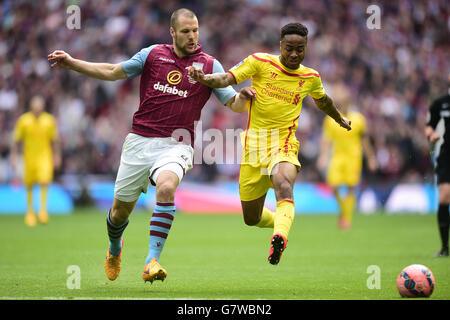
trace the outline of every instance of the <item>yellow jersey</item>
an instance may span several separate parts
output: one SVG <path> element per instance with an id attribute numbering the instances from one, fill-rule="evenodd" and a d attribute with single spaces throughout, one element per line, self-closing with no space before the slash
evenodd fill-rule
<path id="1" fill-rule="evenodd" d="M 58 133 L 55 118 L 50 114 L 46 112 L 42 112 L 37 118 L 32 112 L 27 112 L 19 117 L 14 130 L 14 142 L 23 141 L 23 151 L 25 164 L 33 163 L 52 162 L 52 147 L 51 143 L 57 139 Z"/>
<path id="2" fill-rule="evenodd" d="M 362 138 L 366 131 L 366 122 L 364 117 L 360 112 L 352 111 L 345 115 L 350 120 L 352 129 L 350 131 L 344 130 L 330 117 L 326 117 L 323 124 L 323 130 L 324 138 L 332 143 L 332 149 L 331 158 L 340 158 L 347 159 L 362 160 L 363 155 L 362 142 Z"/>
<path id="3" fill-rule="evenodd" d="M 264 53 L 254 53 L 229 70 L 238 84 L 248 79 L 252 79 L 252 86 L 256 92 L 256 99 L 249 105 L 247 127 L 242 136 L 243 152 L 242 163 L 254 163 L 248 160 L 253 150 L 258 152 L 256 163 L 266 162 L 263 158 L 269 159 L 272 154 L 279 152 L 298 151 L 299 143 L 295 136 L 303 100 L 308 94 L 315 99 L 321 99 L 325 94 L 319 73 L 313 69 L 300 65 L 296 70 L 285 67 L 280 60 L 280 56 Z M 261 150 L 267 151 L 266 155 L 260 156 Z"/>

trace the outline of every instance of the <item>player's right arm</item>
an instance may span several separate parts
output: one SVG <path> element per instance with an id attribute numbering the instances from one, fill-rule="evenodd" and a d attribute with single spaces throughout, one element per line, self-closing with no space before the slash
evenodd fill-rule
<path id="1" fill-rule="evenodd" d="M 205 75 L 201 69 L 193 67 L 194 66 L 190 66 L 186 68 L 190 77 L 199 82 L 209 87 L 214 88 L 222 88 L 226 87 L 230 85 L 237 84 L 232 74 L 228 72 L 222 73 L 217 73 L 209 74 Z"/>
<path id="2" fill-rule="evenodd" d="M 73 70 L 93 78 L 104 80 L 113 81 L 121 79 L 126 79 L 127 75 L 124 70 L 121 64 L 97 63 L 89 62 L 71 57 L 68 53 L 60 50 L 57 50 L 48 55 L 48 59 L 51 63 L 51 67 L 55 67 L 57 66 L 66 69 Z"/>
<path id="3" fill-rule="evenodd" d="M 247 110 L 249 105 L 250 101 L 256 99 L 256 92 L 253 88 L 249 87 L 244 87 L 234 97 L 229 100 L 226 104 L 231 110 L 237 113 L 241 113 Z"/>
<path id="4" fill-rule="evenodd" d="M 248 57 L 233 67 L 227 72 L 221 72 L 210 74 L 205 75 L 203 71 L 198 68 L 191 66 L 186 68 L 188 72 L 190 77 L 199 82 L 203 84 L 212 88 L 222 88 L 231 85 L 238 84 L 250 78 L 259 72 L 258 64 L 258 60 L 253 57 L 257 54 Z"/>

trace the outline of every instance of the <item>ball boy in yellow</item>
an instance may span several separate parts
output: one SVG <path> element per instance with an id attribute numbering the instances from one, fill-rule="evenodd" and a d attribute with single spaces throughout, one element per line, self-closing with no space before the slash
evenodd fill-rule
<path id="1" fill-rule="evenodd" d="M 351 228 L 353 215 L 356 205 L 355 187 L 359 184 L 360 180 L 363 162 L 363 153 L 366 154 L 368 167 L 370 171 L 375 171 L 377 167 L 376 158 L 366 132 L 366 121 L 364 117 L 360 112 L 350 109 L 351 103 L 351 95 L 349 89 L 343 85 L 334 85 L 333 95 L 341 107 L 343 114 L 352 122 L 352 130 L 347 132 L 340 129 L 334 122 L 326 117 L 323 123 L 323 132 L 318 161 L 317 163 L 319 170 L 325 170 L 327 167 L 326 182 L 332 187 L 339 206 L 338 228 L 347 229 Z M 341 186 L 345 186 L 345 194 L 339 191 Z"/>
<path id="2" fill-rule="evenodd" d="M 49 219 L 47 211 L 47 191 L 48 185 L 52 182 L 54 165 L 59 167 L 60 161 L 58 142 L 58 133 L 55 119 L 52 115 L 44 111 L 45 106 L 45 102 L 43 98 L 39 96 L 34 96 L 30 102 L 30 111 L 25 113 L 19 117 L 14 129 L 14 141 L 12 151 L 12 158 L 13 166 L 17 165 L 19 145 L 21 142 L 23 146 L 23 159 L 24 163 L 23 182 L 26 188 L 27 194 L 27 211 L 25 217 L 25 223 L 30 226 L 36 225 L 36 216 L 33 207 L 32 189 L 35 184 L 39 184 L 41 193 L 38 217 L 39 222 L 46 224 Z"/>

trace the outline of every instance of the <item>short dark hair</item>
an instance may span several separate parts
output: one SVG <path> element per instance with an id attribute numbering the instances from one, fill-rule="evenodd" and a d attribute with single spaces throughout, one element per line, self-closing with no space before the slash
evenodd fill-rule
<path id="1" fill-rule="evenodd" d="M 186 16 L 190 18 L 196 18 L 196 16 L 194 12 L 190 10 L 185 8 L 180 8 L 182 9 L 178 9 L 172 13 L 170 21 L 170 26 L 175 29 L 175 28 L 176 20 L 177 22 L 179 16 Z"/>
<path id="2" fill-rule="evenodd" d="M 280 39 L 283 40 L 285 36 L 285 35 L 292 34 L 297 34 L 307 39 L 308 31 L 307 27 L 304 25 L 300 23 L 290 23 L 288 24 L 287 24 L 281 28 L 281 35 Z"/>

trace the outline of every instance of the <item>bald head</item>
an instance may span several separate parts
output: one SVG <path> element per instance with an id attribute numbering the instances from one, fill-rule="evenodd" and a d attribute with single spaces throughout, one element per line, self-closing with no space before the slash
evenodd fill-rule
<path id="1" fill-rule="evenodd" d="M 194 12 L 190 10 L 185 8 L 181 8 L 173 12 L 173 13 L 170 20 L 170 27 L 174 29 L 175 30 L 177 30 L 178 25 L 178 21 L 180 17 L 184 17 L 197 20 L 197 18 Z"/>
<path id="2" fill-rule="evenodd" d="M 198 20 L 195 14 L 190 10 L 182 8 L 177 10 L 172 14 L 171 21 L 170 33 L 172 37 L 175 54 L 180 58 L 189 55 L 193 54 L 197 49 L 198 42 L 199 32 Z"/>

